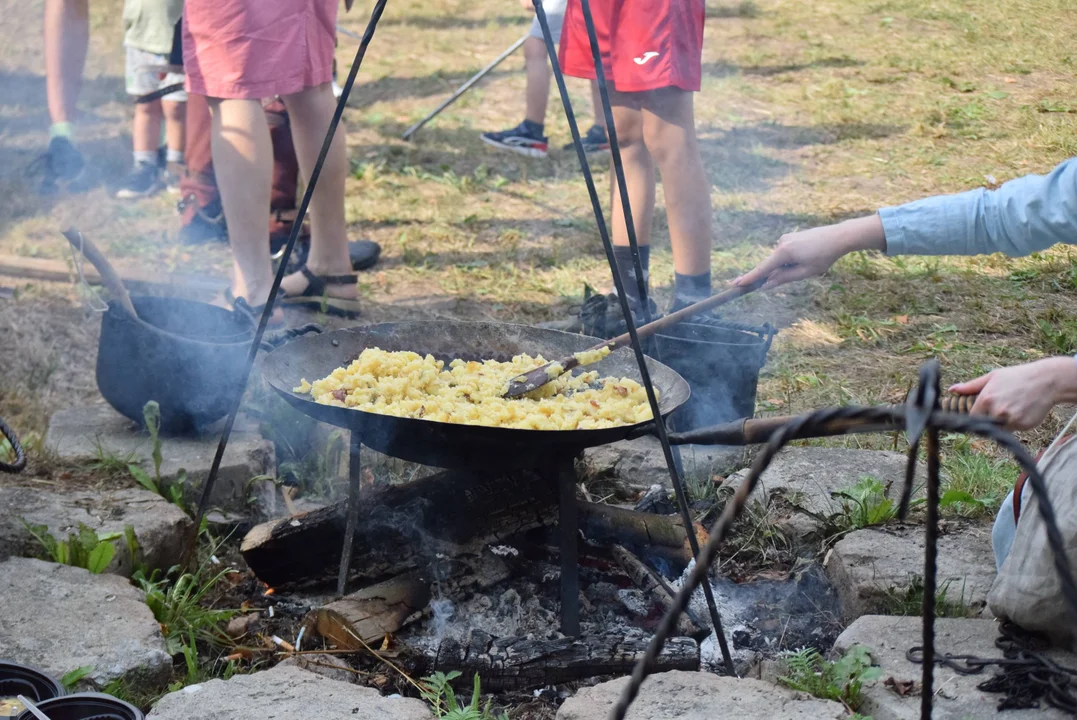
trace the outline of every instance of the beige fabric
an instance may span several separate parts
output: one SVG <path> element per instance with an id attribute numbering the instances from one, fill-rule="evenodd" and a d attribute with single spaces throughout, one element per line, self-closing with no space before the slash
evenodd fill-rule
<path id="1" fill-rule="evenodd" d="M 172 50 L 176 24 L 182 16 L 183 0 L 125 0 L 122 13 L 124 25 L 124 45 L 133 48 L 158 55 L 169 56 Z"/>
<path id="2" fill-rule="evenodd" d="M 988 607 L 995 616 L 1008 618 L 1026 630 L 1047 632 L 1059 645 L 1072 645 L 1077 629 L 1071 624 L 1045 531 L 1045 525 L 1039 513 L 1039 498 L 1032 492 L 1021 512 L 1012 548 L 1001 569 L 988 596 Z M 1046 481 L 1048 492 L 1071 567 L 1077 568 L 1077 442 L 1069 442 L 1056 447 L 1042 457 L 1038 466 Z"/>

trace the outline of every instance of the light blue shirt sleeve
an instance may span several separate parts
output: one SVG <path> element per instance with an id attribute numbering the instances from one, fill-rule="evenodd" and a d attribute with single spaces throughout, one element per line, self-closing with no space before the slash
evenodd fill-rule
<path id="1" fill-rule="evenodd" d="M 991 191 L 981 188 L 953 195 L 932 197 L 879 211 L 886 237 L 887 255 L 977 255 L 1001 252 L 1011 256 L 1024 256 L 1060 243 L 1077 244 L 1077 157 L 1063 162 L 1046 175 L 1030 175 L 1012 180 Z"/>

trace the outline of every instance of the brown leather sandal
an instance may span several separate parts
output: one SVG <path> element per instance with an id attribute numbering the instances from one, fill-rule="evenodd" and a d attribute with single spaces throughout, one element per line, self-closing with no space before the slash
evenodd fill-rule
<path id="1" fill-rule="evenodd" d="M 281 304 L 286 307 L 298 307 L 315 312 L 320 312 L 349 319 L 361 317 L 359 299 L 338 298 L 328 294 L 328 286 L 333 285 L 356 285 L 359 276 L 354 273 L 341 275 L 325 276 L 316 276 L 305 266 L 298 271 L 309 281 L 307 286 L 299 295 L 282 295 Z"/>

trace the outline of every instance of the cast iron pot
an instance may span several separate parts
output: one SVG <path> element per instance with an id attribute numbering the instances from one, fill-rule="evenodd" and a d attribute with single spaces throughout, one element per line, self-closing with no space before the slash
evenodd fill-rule
<path id="1" fill-rule="evenodd" d="M 170 297 L 132 296 L 132 301 L 143 323 L 130 318 L 117 303 L 111 302 L 103 316 L 96 372 L 98 388 L 108 403 L 119 412 L 139 424 L 143 423 L 143 408 L 149 400 L 157 400 L 161 411 L 161 431 L 167 434 L 192 433 L 222 418 L 229 410 L 240 388 L 245 361 L 253 331 L 252 322 L 247 315 L 207 304 Z"/>

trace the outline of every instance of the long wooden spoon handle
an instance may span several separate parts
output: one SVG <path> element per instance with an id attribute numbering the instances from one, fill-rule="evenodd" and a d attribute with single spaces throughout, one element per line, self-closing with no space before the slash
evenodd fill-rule
<path id="1" fill-rule="evenodd" d="M 138 315 L 134 307 L 129 294 L 120 277 L 99 249 L 76 228 L 72 227 L 62 232 L 63 236 L 67 239 L 76 250 L 81 252 L 99 273 L 103 282 L 112 296 L 132 318 L 137 319 Z"/>
<path id="2" fill-rule="evenodd" d="M 663 330 L 667 329 L 695 316 L 736 299 L 756 290 L 764 284 L 765 278 L 751 285 L 733 287 L 637 328 L 636 332 L 639 339 L 648 338 Z M 605 347 L 609 347 L 611 351 L 626 346 L 630 343 L 630 336 L 627 332 L 595 347 L 596 350 Z"/>

